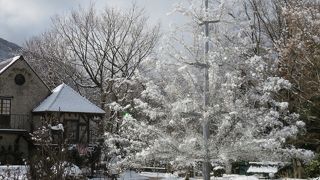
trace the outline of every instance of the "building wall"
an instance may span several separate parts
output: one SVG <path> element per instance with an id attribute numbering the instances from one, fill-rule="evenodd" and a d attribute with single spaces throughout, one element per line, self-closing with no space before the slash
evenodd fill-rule
<path id="1" fill-rule="evenodd" d="M 64 113 L 61 117 L 60 121 L 63 122 L 65 129 L 66 129 L 65 134 L 65 138 L 67 138 L 71 139 L 69 136 L 68 131 L 72 131 L 70 129 L 71 127 L 74 131 L 76 128 L 78 132 L 76 133 L 78 134 L 77 141 L 79 143 L 87 143 L 87 127 L 88 125 L 86 120 L 80 114 L 74 113 Z M 72 140 L 70 140 L 71 142 L 72 144 Z M 69 124 L 70 123 L 72 124 Z"/>
<path id="2" fill-rule="evenodd" d="M 33 108 L 34 108 L 49 95 L 50 91 L 40 79 L 29 66 L 24 60 L 18 60 L 13 64 L 6 70 L 0 75 L 0 96 L 12 97 L 11 104 L 11 114 L 16 114 L 29 115 L 31 118 L 31 112 Z M 22 85 L 17 85 L 15 82 L 15 78 L 17 74 L 22 74 L 25 78 L 25 83 Z M 20 121 L 19 118 L 15 118 L 18 120 Z M 29 127 L 24 127 L 27 128 Z"/>
<path id="3" fill-rule="evenodd" d="M 98 128 L 96 123 L 93 120 L 94 117 L 87 114 L 76 113 L 56 112 L 57 113 L 53 113 L 37 114 L 39 115 L 33 117 L 34 128 L 36 129 L 48 124 L 44 124 L 47 123 L 51 125 L 56 125 L 60 123 L 63 124 L 64 129 L 63 136 L 64 139 L 67 140 L 67 143 L 74 144 L 82 144 L 93 143 L 92 141 L 96 138 L 97 138 L 96 132 Z M 72 131 L 76 131 L 76 135 L 72 139 L 70 136 L 70 132 Z M 89 141 L 88 138 L 88 132 L 89 134 Z M 77 140 L 71 140 L 75 138 Z M 92 131 L 94 132 L 89 132 Z"/>

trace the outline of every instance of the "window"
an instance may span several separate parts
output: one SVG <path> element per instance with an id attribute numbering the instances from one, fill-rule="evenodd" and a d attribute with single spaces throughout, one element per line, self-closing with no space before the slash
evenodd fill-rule
<path id="1" fill-rule="evenodd" d="M 10 122 L 11 106 L 11 99 L 0 99 L 0 128 L 9 128 L 10 126 Z"/>
<path id="2" fill-rule="evenodd" d="M 66 138 L 68 139 L 69 143 L 77 143 L 79 139 L 79 124 L 78 120 L 67 120 L 66 123 Z"/>
<path id="3" fill-rule="evenodd" d="M 15 83 L 20 86 L 24 84 L 25 82 L 25 77 L 21 74 L 17 74 L 15 77 Z"/>
<path id="4" fill-rule="evenodd" d="M 10 115 L 11 107 L 11 99 L 0 99 L 0 114 L 3 115 Z"/>

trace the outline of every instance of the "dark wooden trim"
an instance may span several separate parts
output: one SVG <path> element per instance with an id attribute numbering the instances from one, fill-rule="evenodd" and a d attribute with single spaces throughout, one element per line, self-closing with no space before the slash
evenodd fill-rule
<path id="1" fill-rule="evenodd" d="M 93 116 L 94 118 L 94 115 L 90 114 L 81 114 L 81 116 L 84 120 L 86 123 L 87 142 L 89 145 L 90 141 L 90 131 L 91 133 L 90 128 L 90 121 Z"/>
<path id="2" fill-rule="evenodd" d="M 24 134 L 29 135 L 28 131 L 23 129 L 0 129 L 0 134 L 4 133 L 7 134 Z"/>
<path id="3" fill-rule="evenodd" d="M 90 127 L 90 120 L 88 117 L 87 122 L 87 142 L 89 145 L 90 141 L 90 132 L 91 134 Z"/>
<path id="4" fill-rule="evenodd" d="M 0 99 L 13 99 L 15 97 L 11 96 L 0 96 Z"/>
<path id="5" fill-rule="evenodd" d="M 102 117 L 106 114 L 104 113 L 92 113 L 80 112 L 76 112 L 60 111 L 43 111 L 39 112 L 31 112 L 34 114 L 40 114 L 55 113 L 70 113 L 82 115 L 86 115 L 95 116 Z"/>

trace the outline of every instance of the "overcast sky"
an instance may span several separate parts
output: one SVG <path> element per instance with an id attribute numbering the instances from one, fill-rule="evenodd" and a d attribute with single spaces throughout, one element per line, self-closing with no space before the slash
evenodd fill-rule
<path id="1" fill-rule="evenodd" d="M 65 14 L 73 9 L 77 9 L 79 5 L 85 7 L 89 5 L 91 1 L 89 0 L 0 0 L 0 37 L 7 40 L 15 43 L 21 46 L 25 40 L 42 32 L 49 28 L 51 24 L 51 17 L 56 14 Z M 139 7 L 144 7 L 149 18 L 150 23 L 154 23 L 161 22 L 162 28 L 163 30 L 167 30 L 169 25 L 175 21 L 180 21 L 182 18 L 176 15 L 167 16 L 166 14 L 172 10 L 174 4 L 179 0 L 135 0 Z M 112 7 L 116 7 L 125 9 L 131 6 L 133 0 L 93 0 L 99 9 L 107 6 Z"/>

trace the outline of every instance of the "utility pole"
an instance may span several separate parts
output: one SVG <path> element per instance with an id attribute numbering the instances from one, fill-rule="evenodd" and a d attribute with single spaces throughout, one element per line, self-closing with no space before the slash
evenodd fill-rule
<path id="1" fill-rule="evenodd" d="M 208 20 L 206 16 L 204 20 L 200 25 L 204 25 L 205 42 L 204 47 L 204 76 L 204 107 L 203 122 L 202 127 L 203 125 L 203 129 L 204 149 L 205 153 L 203 163 L 203 176 L 204 180 L 210 180 L 210 170 L 211 166 L 209 152 L 209 147 L 208 142 L 210 134 L 209 131 L 209 121 L 207 113 L 209 104 L 209 65 L 208 61 L 209 45 L 209 39 L 208 41 L 209 33 L 209 24 L 213 23 L 217 23 L 220 21 L 218 20 L 214 20 L 216 21 Z M 208 10 L 208 6 L 209 0 L 205 0 L 205 12 L 207 16 Z"/>
<path id="2" fill-rule="evenodd" d="M 209 133 L 209 129 L 207 112 L 209 103 L 209 66 L 208 61 L 209 43 L 208 39 L 209 35 L 209 23 L 207 19 L 205 19 L 204 24 L 205 43 L 204 60 L 205 65 L 206 65 L 204 69 L 204 79 L 205 77 L 204 86 L 204 102 L 203 131 L 204 145 L 205 155 L 203 163 L 203 174 L 204 180 L 210 180 L 210 164 L 209 149 L 208 145 Z M 208 0 L 205 0 L 205 12 L 207 15 L 208 9 Z"/>

